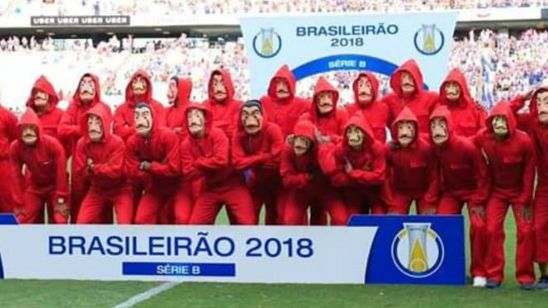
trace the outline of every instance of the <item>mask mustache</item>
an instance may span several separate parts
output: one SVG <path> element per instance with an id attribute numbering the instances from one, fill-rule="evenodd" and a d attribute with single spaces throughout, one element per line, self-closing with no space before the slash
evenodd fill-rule
<path id="1" fill-rule="evenodd" d="M 28 134 L 23 134 L 23 138 L 36 137 L 36 135 L 34 134 L 26 133 Z"/>
<path id="2" fill-rule="evenodd" d="M 147 124 L 139 124 L 135 127 L 138 128 L 147 128 L 150 126 Z"/>
<path id="3" fill-rule="evenodd" d="M 539 115 L 548 115 L 548 111 L 541 111 L 540 110 Z"/>
<path id="4" fill-rule="evenodd" d="M 412 138 L 411 135 L 407 134 L 403 134 L 398 137 L 401 139 L 410 139 Z"/>
<path id="5" fill-rule="evenodd" d="M 432 137 L 435 138 L 443 138 L 447 136 L 443 134 L 442 134 L 436 134 Z"/>
<path id="6" fill-rule="evenodd" d="M 190 127 L 201 127 L 202 125 L 201 123 L 195 122 L 191 122 L 190 125 Z"/>
<path id="7" fill-rule="evenodd" d="M 401 85 L 403 86 L 406 87 L 404 86 L 414 87 L 414 84 L 409 82 L 405 82 Z"/>
<path id="8" fill-rule="evenodd" d="M 93 129 L 89 130 L 89 133 L 95 133 L 100 134 L 101 132 L 101 131 L 96 129 Z"/>
<path id="9" fill-rule="evenodd" d="M 279 89 L 278 88 L 277 93 L 289 93 L 289 90 L 285 89 Z"/>
<path id="10" fill-rule="evenodd" d="M 369 96 L 373 94 L 370 92 L 364 91 L 362 91 L 358 93 L 359 95 L 360 96 L 367 95 Z"/>

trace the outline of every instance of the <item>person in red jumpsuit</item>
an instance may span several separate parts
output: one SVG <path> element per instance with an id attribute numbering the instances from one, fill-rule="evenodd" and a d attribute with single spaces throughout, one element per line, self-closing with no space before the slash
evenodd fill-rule
<path id="1" fill-rule="evenodd" d="M 537 184 L 533 204 L 533 208 L 535 240 L 535 261 L 538 262 L 541 276 L 537 284 L 537 288 L 542 289 L 548 289 L 548 185 L 548 85 L 544 85 L 530 92 L 530 95 L 516 97 L 512 102 L 512 107 L 516 112 L 524 106 L 526 101 L 529 100 L 529 111 L 524 113 L 517 113 L 518 127 L 527 133 L 530 137 L 533 143 L 535 149 L 537 166 Z"/>
<path id="2" fill-rule="evenodd" d="M 239 225 L 256 225 L 258 220 L 257 213 L 250 194 L 241 175 L 235 171 L 230 160 L 230 142 L 224 132 L 214 124 L 213 115 L 206 105 L 200 104 L 191 104 L 186 112 L 189 136 L 181 146 L 181 156 L 183 175 L 185 179 L 193 181 L 198 180 L 203 180 L 204 184 L 195 202 L 190 219 L 190 224 L 213 224 L 223 204 L 226 206 L 231 223 Z"/>
<path id="3" fill-rule="evenodd" d="M 345 225 L 348 217 L 346 209 L 342 196 L 338 190 L 332 187 L 328 177 L 324 175 L 318 160 L 324 159 L 324 151 L 320 151 L 320 145 L 316 140 L 316 129 L 313 123 L 307 120 L 300 120 L 296 125 L 293 132 L 293 136 L 288 143 L 283 146 L 280 171 L 284 188 L 286 192 L 283 220 L 283 225 L 307 225 L 307 208 L 320 208 L 329 213 L 332 225 Z"/>
<path id="4" fill-rule="evenodd" d="M 390 126 L 390 111 L 387 105 L 380 100 L 378 89 L 379 91 L 379 81 L 373 73 L 367 72 L 363 72 L 358 75 L 354 81 L 352 87 L 355 101 L 345 106 L 347 112 L 350 117 L 357 114 L 363 117 L 370 125 L 373 131 L 375 139 L 384 144 L 386 143 L 386 134 L 387 130 Z"/>
<path id="5" fill-rule="evenodd" d="M 162 217 L 171 217 L 164 212 L 172 209 L 169 205 L 173 200 L 179 182 L 180 174 L 179 140 L 175 132 L 158 125 L 154 109 L 150 104 L 138 103 L 135 107 L 135 133 L 128 140 L 126 144 L 126 157 L 127 171 L 133 182 L 144 188 L 135 212 L 134 224 L 158 224 Z"/>
<path id="6" fill-rule="evenodd" d="M 260 100 L 266 115 L 270 121 L 275 123 L 281 128 L 284 138 L 292 134 L 294 128 L 300 116 L 309 110 L 310 102 L 304 98 L 296 96 L 296 81 L 294 76 L 287 65 L 283 65 L 277 71 L 270 81 L 268 88 L 267 94 L 263 96 Z"/>
<path id="7" fill-rule="evenodd" d="M 417 214 L 435 214 L 438 201 L 439 183 L 438 168 L 433 147 L 430 143 L 419 135 L 417 118 L 409 108 L 404 107 L 394 122 L 391 127 L 392 141 L 388 144 L 387 167 L 387 173 L 388 183 L 387 188 L 388 212 L 398 214 L 408 214 L 411 202 L 415 201 Z"/>
<path id="8" fill-rule="evenodd" d="M 429 117 L 435 106 L 438 96 L 435 92 L 424 90 L 423 77 L 419 67 L 415 60 L 411 59 L 405 62 L 391 75 L 390 84 L 392 91 L 382 99 L 388 105 L 390 112 L 390 122 L 393 122 L 394 120 L 404 107 L 408 107 L 416 116 L 418 124 L 418 133 L 427 138 L 429 134 Z"/>
<path id="9" fill-rule="evenodd" d="M 229 139 L 231 138 L 238 122 L 238 116 L 242 102 L 242 101 L 235 99 L 235 91 L 233 82 L 230 73 L 226 70 L 220 69 L 212 72 L 208 83 L 208 98 L 202 103 L 212 112 L 213 124 L 222 130 Z"/>
<path id="10" fill-rule="evenodd" d="M 125 174 L 125 145 L 121 137 L 111 134 L 111 118 L 106 108 L 101 105 L 97 105 L 88 111 L 81 121 L 83 137 L 79 139 L 73 158 L 75 168 L 73 172 L 75 178 L 85 178 L 91 183 L 82 203 L 76 222 L 81 224 L 111 223 L 103 217 L 111 216 L 113 206 L 116 213 L 116 220 L 118 224 L 131 224 L 133 220 L 133 194 Z"/>
<path id="11" fill-rule="evenodd" d="M 480 105 L 474 101 L 471 95 L 464 75 L 457 67 L 449 72 L 445 80 L 440 87 L 439 92 L 438 104 L 447 107 L 450 113 L 454 127 L 453 130 L 458 135 L 468 137 L 474 137 L 481 129 L 485 127 L 486 111 L 480 107 Z"/>
<path id="12" fill-rule="evenodd" d="M 257 212 L 258 218 L 263 204 L 265 208 L 265 224 L 274 225 L 282 223 L 283 209 L 280 198 L 281 180 L 279 175 L 280 157 L 284 141 L 281 130 L 277 124 L 268 121 L 264 115 L 261 103 L 257 100 L 249 100 L 242 105 L 240 113 L 240 122 L 232 139 L 232 159 L 235 170 L 243 173 Z"/>
<path id="13" fill-rule="evenodd" d="M 6 213 L 13 212 L 14 208 L 14 203 L 12 198 L 11 189 L 14 179 L 14 175 L 12 171 L 10 160 L 10 145 L 17 137 L 17 118 L 11 111 L 0 105 L 0 170 L 3 170 L 0 173 L 0 213 Z"/>
<path id="14" fill-rule="evenodd" d="M 15 203 L 15 213 L 20 224 L 44 223 L 44 208 L 47 204 L 48 216 L 51 223 L 62 224 L 67 223 L 69 212 L 68 194 L 69 194 L 66 156 L 62 145 L 57 139 L 44 133 L 37 114 L 29 107 L 22 116 L 18 125 L 17 140 L 13 141 L 10 147 L 10 156 L 13 170 L 16 180 L 12 187 L 13 198 Z"/>
<path id="15" fill-rule="evenodd" d="M 487 164 L 480 150 L 470 139 L 458 134 L 454 124 L 453 115 L 446 106 L 438 106 L 431 115 L 430 122 L 431 139 L 435 147 L 435 152 L 440 168 L 440 182 L 441 196 L 438 204 L 437 213 L 441 215 L 460 215 L 464 204 L 466 202 L 470 221 L 471 264 L 470 269 L 473 279 L 473 286 L 482 287 L 486 284 L 486 272 L 484 264 L 487 243 L 486 236 L 485 206 L 489 193 L 490 185 Z"/>
<path id="16" fill-rule="evenodd" d="M 172 77 L 169 82 L 167 97 L 169 105 L 166 109 L 166 126 L 174 131 L 180 138 L 182 141 L 187 135 L 187 129 L 183 126 L 186 122 L 184 116 L 184 112 L 190 103 L 190 99 L 192 91 L 192 81 L 188 78 L 184 78 Z"/>
<path id="17" fill-rule="evenodd" d="M 499 288 L 504 278 L 504 222 L 509 206 L 511 205 L 516 223 L 517 231 L 516 272 L 517 280 L 523 289 L 533 289 L 535 280 L 533 263 L 534 251 L 533 214 L 531 202 L 533 191 L 533 184 L 535 173 L 535 156 L 533 144 L 529 136 L 523 132 L 518 130 L 516 121 L 508 102 L 499 102 L 492 111 L 486 122 L 486 129 L 477 134 L 475 141 L 481 149 L 488 162 L 490 178 L 492 179 L 491 192 L 486 209 L 487 233 L 487 254 L 485 264 L 487 272 L 487 288 Z"/>
<path id="18" fill-rule="evenodd" d="M 85 73 L 80 79 L 76 90 L 72 100 L 67 110 L 62 117 L 57 130 L 59 137 L 67 141 L 71 150 L 67 154 L 68 156 L 73 155 L 76 149 L 76 145 L 79 139 L 87 133 L 82 130 L 82 122 L 85 121 L 85 114 L 92 108 L 96 106 L 101 106 L 110 118 L 111 116 L 111 111 L 109 106 L 104 103 L 101 99 L 100 82 L 96 75 L 89 73 Z M 71 177 L 71 221 L 75 222 L 77 218 L 81 203 L 86 194 L 90 183 L 86 183 L 83 178 L 75 176 L 72 172 Z M 71 170 L 75 171 L 74 159 L 71 160 Z M 110 119 L 108 129 L 110 130 Z"/>
<path id="19" fill-rule="evenodd" d="M 346 125 L 344 137 L 343 141 L 337 145 L 332 152 L 333 158 L 331 162 L 335 162 L 334 171 L 331 176 L 331 180 L 334 186 L 338 187 L 342 187 L 349 215 L 360 214 L 384 214 L 387 212 L 385 184 L 386 182 L 386 147 L 376 139 L 372 129 L 363 116 L 358 114 L 352 117 Z"/>

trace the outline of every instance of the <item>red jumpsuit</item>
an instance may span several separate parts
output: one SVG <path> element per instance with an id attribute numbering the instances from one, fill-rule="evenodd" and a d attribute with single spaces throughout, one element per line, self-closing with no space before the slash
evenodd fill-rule
<path id="1" fill-rule="evenodd" d="M 54 206 L 59 198 L 63 198 L 68 206 L 68 178 L 66 170 L 66 158 L 64 150 L 60 142 L 56 139 L 44 133 L 41 127 L 39 118 L 32 109 L 27 109 L 22 116 L 18 126 L 18 139 L 12 142 L 10 149 L 11 162 L 16 181 L 12 188 L 13 197 L 16 207 L 20 209 L 17 218 L 20 223 L 44 223 L 44 205 L 47 204 L 48 216 L 53 223 L 62 224 L 67 223 L 67 219 L 62 215 L 54 210 Z M 38 130 L 38 142 L 33 146 L 26 146 L 21 139 L 21 129 L 22 125 L 34 125 Z M 21 172 L 25 165 L 25 175 Z"/>
<path id="2" fill-rule="evenodd" d="M 237 120 L 239 121 L 238 117 L 242 103 L 241 101 L 234 98 L 235 93 L 234 87 L 230 73 L 226 70 L 220 69 L 212 72 L 208 85 L 208 98 L 202 103 L 212 112 L 214 126 L 220 128 L 226 135 L 230 139 L 236 127 Z M 227 97 L 222 101 L 218 101 L 214 98 L 213 85 L 213 74 L 221 74 L 223 78 L 224 84 L 227 91 Z"/>
<path id="3" fill-rule="evenodd" d="M 174 198 L 180 178 L 179 140 L 176 134 L 172 131 L 165 127 L 161 127 L 156 121 L 157 115 L 152 108 L 153 118 L 151 133 L 149 137 L 144 137 L 135 133 L 126 141 L 126 164 L 128 174 L 134 187 L 143 187 L 143 193 L 135 211 L 134 224 L 156 224 L 163 222 L 162 218 L 171 216 L 165 212 L 171 210 L 170 202 L 174 202 Z M 150 170 L 141 170 L 140 166 L 143 161 L 151 162 Z"/>
<path id="4" fill-rule="evenodd" d="M 330 84 L 328 80 L 323 77 L 320 77 L 315 85 L 313 99 L 308 112 L 302 115 L 301 120 L 308 120 L 313 123 L 322 135 L 326 135 L 330 137 L 332 144 L 335 144 L 342 140 L 341 134 L 344 132 L 344 126 L 348 120 L 348 116 L 345 109 L 341 108 L 338 108 L 339 94 L 338 90 Z M 328 114 L 320 114 L 317 107 L 320 92 L 331 92 L 333 95 L 333 110 Z M 311 210 L 311 224 L 316 225 L 327 225 L 327 217 L 325 211 L 318 207 L 313 207 Z"/>
<path id="5" fill-rule="evenodd" d="M 186 110 L 197 109 L 203 110 L 205 114 L 205 135 L 202 139 L 190 136 L 183 143 L 181 147 L 181 156 L 184 179 L 204 181 L 204 187 L 195 203 L 190 220 L 190 224 L 213 224 L 223 204 L 225 204 L 232 223 L 242 225 L 256 225 L 258 220 L 255 208 L 248 190 L 241 175 L 235 172 L 229 160 L 229 140 L 221 129 L 215 126 L 213 122 L 213 115 L 205 105 L 194 104 Z"/>
<path id="6" fill-rule="evenodd" d="M 406 105 L 415 115 L 419 125 L 418 130 L 426 139 L 429 134 L 429 117 L 435 106 L 438 97 L 436 93 L 424 90 L 423 77 L 419 67 L 415 61 L 411 59 L 402 64 L 392 75 L 390 81 L 390 85 L 393 92 L 384 97 L 383 100 L 388 106 L 390 111 L 390 122 L 392 122 Z M 401 89 L 401 75 L 403 71 L 410 73 L 414 80 L 416 89 L 412 95 L 406 96 Z"/>
<path id="7" fill-rule="evenodd" d="M 347 213 L 346 208 L 339 191 L 333 188 L 329 182 L 329 178 L 323 175 L 318 160 L 321 159 L 318 145 L 313 143 L 307 153 L 299 156 L 295 155 L 292 145 L 285 144 L 283 148 L 281 162 L 280 171 L 286 192 L 283 220 L 284 225 L 299 225 L 306 224 L 307 219 L 303 219 L 307 214 L 307 207 L 319 207 L 325 210 L 331 215 L 331 225 L 344 225 L 347 221 Z M 304 120 L 298 122 L 293 132 L 295 136 L 302 136 L 306 137 L 310 140 L 315 140 L 314 125 L 308 121 Z"/>
<path id="8" fill-rule="evenodd" d="M 280 126 L 283 134 L 284 138 L 291 134 L 300 116 L 309 110 L 309 101 L 303 98 L 296 96 L 296 82 L 293 74 L 287 65 L 283 65 L 276 73 L 270 82 L 268 89 L 267 95 L 263 96 L 260 100 L 267 116 L 271 122 L 273 122 Z M 276 85 L 281 80 L 285 80 L 289 87 L 290 96 L 285 99 L 278 99 L 276 93 Z"/>
<path id="9" fill-rule="evenodd" d="M 388 180 L 387 193 L 389 213 L 404 214 L 408 214 L 411 202 L 415 199 L 418 213 L 422 214 L 428 209 L 435 209 L 438 201 L 439 183 L 438 168 L 433 148 L 431 144 L 417 135 L 408 147 L 402 147 L 397 140 L 398 132 L 397 126 L 400 121 L 413 121 L 418 127 L 418 120 L 409 108 L 405 107 L 392 124 L 391 131 L 393 138 L 388 147 L 387 164 L 387 176 Z"/>
<path id="10" fill-rule="evenodd" d="M 250 135 L 246 133 L 241 122 L 232 140 L 232 158 L 234 169 L 247 174 L 247 179 L 246 183 L 249 188 L 257 213 L 258 218 L 264 202 L 266 212 L 265 224 L 270 225 L 282 224 L 283 207 L 278 198 L 281 187 L 281 181 L 279 173 L 280 156 L 284 141 L 281 130 L 278 125 L 267 121 L 266 115 L 263 121 L 263 126 L 260 132 L 254 135 Z"/>
<path id="11" fill-rule="evenodd" d="M 359 151 L 354 150 L 348 146 L 348 141 L 346 135 L 341 143 L 337 144 L 332 153 L 335 171 L 331 177 L 331 180 L 334 186 L 343 188 L 344 195 L 349 215 L 360 214 L 368 214 L 370 209 L 372 214 L 384 214 L 387 212 L 385 192 L 386 172 L 386 150 L 385 146 L 376 140 L 372 129 L 366 121 L 359 114 L 350 119 L 345 128 L 345 130 L 352 125 L 359 127 L 365 134 L 363 150 Z M 346 161 L 349 161 L 353 168 L 353 170 L 347 174 L 345 170 Z M 368 208 L 363 208 L 364 204 L 367 204 Z"/>
<path id="12" fill-rule="evenodd" d="M 530 137 L 536 152 L 537 174 L 537 184 L 533 203 L 534 211 L 535 252 L 535 261 L 542 263 L 548 263 L 548 126 L 541 123 L 538 119 L 538 112 L 536 102 L 536 95 L 539 90 L 546 90 L 546 87 L 537 89 L 534 93 L 529 105 L 530 109 L 528 113 L 517 114 L 518 127 L 526 132 Z M 512 103 L 512 108 L 516 111 L 522 108 L 525 102 L 522 97 L 517 97 Z"/>
<path id="13" fill-rule="evenodd" d="M 125 145 L 120 136 L 110 134 L 111 121 L 110 116 L 104 107 L 96 104 L 86 115 L 94 115 L 100 118 L 104 128 L 104 135 L 102 140 L 96 143 L 89 140 L 86 116 L 82 117 L 81 121 L 83 137 L 79 139 L 73 158 L 74 172 L 75 178 L 85 178 L 91 183 L 90 188 L 84 198 L 77 219 L 77 224 L 104 223 L 111 223 L 103 218 L 112 215 L 112 205 L 114 207 L 118 224 L 131 224 L 133 219 L 133 194 L 125 174 Z M 89 159 L 93 160 L 93 167 L 89 170 L 87 163 Z"/>
<path id="14" fill-rule="evenodd" d="M 470 94 L 468 86 L 465 77 L 459 69 L 456 68 L 451 70 L 445 80 L 440 87 L 438 102 L 439 105 L 447 106 L 451 115 L 452 122 L 454 126 L 453 130 L 458 135 L 468 137 L 474 137 L 485 125 L 486 112 L 475 102 Z M 460 88 L 461 95 L 458 101 L 451 101 L 447 100 L 445 86 L 449 82 L 454 82 L 458 84 Z"/>
<path id="15" fill-rule="evenodd" d="M 360 113 L 370 125 L 373 131 L 375 139 L 383 144 L 386 143 L 386 130 L 390 125 L 390 111 L 387 105 L 380 101 L 378 92 L 379 84 L 378 80 L 374 74 L 369 72 L 365 73 L 360 73 L 354 81 L 353 84 L 353 90 L 355 98 L 354 102 L 345 106 L 347 112 L 350 117 Z M 363 76 L 367 77 L 372 85 L 373 95 L 371 102 L 363 104 L 359 102 L 358 94 L 358 81 Z"/>
<path id="16" fill-rule="evenodd" d="M 192 83 L 191 79 L 183 78 L 178 78 L 177 81 L 178 91 L 178 95 L 173 105 L 166 108 L 166 126 L 171 129 L 176 131 L 177 135 L 179 135 L 181 141 L 185 139 L 188 134 L 188 130 L 184 126 L 186 122 L 185 115 L 185 110 L 190 103 L 190 98 L 192 90 Z"/>
<path id="17" fill-rule="evenodd" d="M 529 284 L 534 282 L 534 270 L 533 265 L 534 245 L 533 222 L 522 217 L 521 213 L 522 207 L 530 207 L 533 190 L 533 184 L 535 172 L 535 156 L 534 149 L 531 139 L 524 133 L 516 128 L 516 121 L 508 104 L 503 101 L 494 108 L 486 122 L 486 129 L 477 135 L 475 141 L 481 148 L 488 161 L 490 177 L 492 179 L 491 194 L 486 207 L 488 245 L 486 259 L 487 279 L 501 283 L 504 278 L 504 240 L 505 236 L 503 223 L 510 204 L 514 213 L 517 229 L 516 272 L 517 280 L 520 284 Z M 501 141 L 495 138 L 491 123 L 493 117 L 499 115 L 506 117 L 510 134 L 509 138 Z"/>
<path id="18" fill-rule="evenodd" d="M 126 143 L 128 139 L 135 131 L 134 123 L 135 119 L 134 111 L 137 104 L 143 102 L 149 104 L 154 109 L 156 125 L 160 127 L 165 126 L 165 109 L 161 104 L 153 98 L 153 90 L 149 75 L 144 70 L 139 70 L 132 75 L 132 76 L 126 87 L 125 94 L 125 102 L 123 103 L 115 110 L 113 124 L 113 132 L 121 137 Z M 144 78 L 147 83 L 147 91 L 143 97 L 139 97 L 133 93 L 132 86 L 132 81 L 139 76 Z"/>
<path id="19" fill-rule="evenodd" d="M 484 208 L 489 194 L 490 184 L 487 164 L 479 148 L 469 139 L 457 133 L 451 113 L 446 107 L 437 107 L 431 115 L 431 120 L 435 118 L 444 118 L 448 128 L 448 139 L 442 146 L 435 146 L 435 152 L 440 168 L 440 180 L 441 196 L 438 206 L 437 213 L 441 215 L 461 215 L 462 207 L 466 202 L 470 219 L 471 267 L 471 277 L 486 277 L 486 272 L 484 264 L 487 243 L 486 238 L 486 221 L 473 210 L 477 207 Z"/>
<path id="20" fill-rule="evenodd" d="M 0 173 L 0 213 L 12 212 L 14 208 L 14 205 L 11 193 L 11 186 L 14 180 L 14 174 L 13 174 L 10 162 L 10 144 L 17 138 L 17 119 L 14 114 L 2 106 L 0 106 L 0 170 L 3 170 Z"/>
<path id="21" fill-rule="evenodd" d="M 100 82 L 97 76 L 91 73 L 87 73 L 82 76 L 74 93 L 72 101 L 63 115 L 56 131 L 61 139 L 66 140 L 71 150 L 67 155 L 73 154 L 76 149 L 76 145 L 78 141 L 86 132 L 82 132 L 82 119 L 91 108 L 98 105 L 102 106 L 111 118 L 111 112 L 110 107 L 101 100 Z M 71 175 L 71 221 L 75 222 L 77 218 L 81 203 L 89 188 L 89 183 L 86 183 L 83 178 Z M 95 84 L 95 95 L 92 101 L 86 104 L 80 100 L 79 90 L 79 86 L 83 78 L 90 76 Z M 71 162 L 71 170 L 74 171 L 76 167 L 74 158 Z M 109 120 L 108 130 L 110 130 L 110 125 L 111 121 Z"/>

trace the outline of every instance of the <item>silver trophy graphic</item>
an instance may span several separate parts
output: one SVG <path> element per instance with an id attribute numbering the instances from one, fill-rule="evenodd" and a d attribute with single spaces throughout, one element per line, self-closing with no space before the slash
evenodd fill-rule
<path id="1" fill-rule="evenodd" d="M 430 229 L 431 223 L 403 223 L 404 226 L 408 233 L 409 249 L 409 260 L 408 269 L 413 272 L 418 273 L 426 272 L 429 268 L 427 251 L 426 240 L 427 234 Z"/>

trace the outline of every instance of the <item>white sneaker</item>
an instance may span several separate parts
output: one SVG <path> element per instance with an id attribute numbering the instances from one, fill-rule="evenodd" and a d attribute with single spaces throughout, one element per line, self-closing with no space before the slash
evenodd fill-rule
<path id="1" fill-rule="evenodd" d="M 485 287 L 487 281 L 486 277 L 478 276 L 473 278 L 473 286 L 476 287 Z"/>

